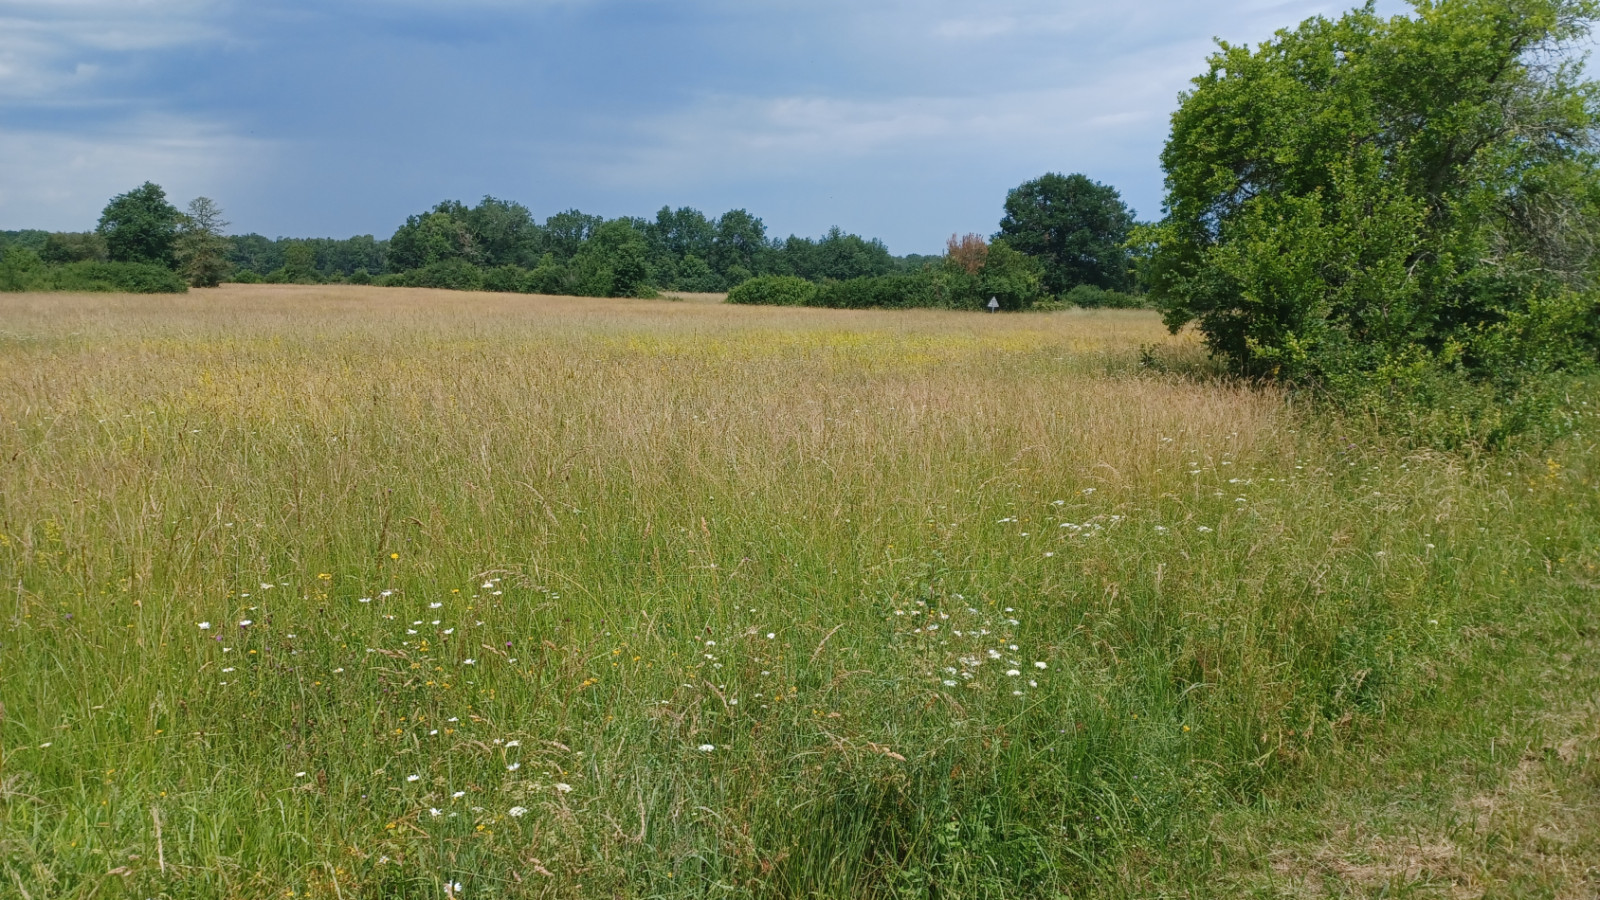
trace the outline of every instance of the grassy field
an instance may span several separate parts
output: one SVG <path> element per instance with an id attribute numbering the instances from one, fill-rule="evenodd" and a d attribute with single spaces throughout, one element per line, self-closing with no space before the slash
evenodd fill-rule
<path id="1" fill-rule="evenodd" d="M 1580 434 L 1542 452 L 1474 458 L 1402 451 L 1377 423 L 1314 421 L 1283 396 L 1207 377 L 1200 346 L 1141 311 L 1002 316 L 734 308 L 713 303 L 529 297 L 368 288 L 237 286 L 175 297 L 0 295 L 0 897 L 55 898 L 1398 896 L 1593 896 L 1600 887 L 1600 478 L 1592 420 L 1600 395 L 1571 398 Z"/>

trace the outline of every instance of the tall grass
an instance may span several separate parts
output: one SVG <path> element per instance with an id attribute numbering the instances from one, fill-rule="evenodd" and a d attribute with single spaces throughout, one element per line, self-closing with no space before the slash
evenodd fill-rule
<path id="1" fill-rule="evenodd" d="M 1593 566 L 1594 476 L 1583 436 L 1545 460 L 1478 461 L 1388 451 L 1380 433 L 1305 422 L 1274 393 L 1140 370 L 1141 350 L 1203 367 L 1197 343 L 1135 310 L 1024 316 L 814 311 L 376 289 L 237 286 L 176 298 L 0 296 L 0 883 L 24 896 L 320 897 L 1041 897 L 1116 889 L 1132 870 L 1191 865 L 1210 815 L 1259 800 L 1328 746 L 1359 739 L 1364 724 L 1425 701 L 1430 675 L 1481 623 L 1509 615 L 1555 567 Z"/>

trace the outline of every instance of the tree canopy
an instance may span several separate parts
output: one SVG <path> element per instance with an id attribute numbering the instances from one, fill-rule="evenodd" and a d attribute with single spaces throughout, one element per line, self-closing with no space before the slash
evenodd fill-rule
<path id="1" fill-rule="evenodd" d="M 1079 174 L 1067 176 L 1049 173 L 1011 190 L 1005 201 L 1005 212 L 998 235 L 1013 249 L 1038 259 L 1043 265 L 1043 286 L 1047 292 L 1061 296 L 1080 284 L 1111 290 L 1127 290 L 1132 284 L 1127 243 L 1134 220 L 1116 189 Z"/>
<path id="2" fill-rule="evenodd" d="M 155 183 L 147 182 L 133 190 L 113 198 L 104 209 L 96 231 L 104 238 L 110 259 L 115 262 L 152 263 L 171 267 L 174 262 L 174 247 L 182 214 L 166 199 L 165 191 Z"/>
<path id="3" fill-rule="evenodd" d="M 1600 6 L 1592 0 L 1413 0 L 1413 14 L 1381 18 L 1370 3 L 1337 19 L 1314 18 L 1254 48 L 1222 44 L 1181 101 L 1164 156 L 1167 218 L 1142 232 L 1153 295 L 1173 329 L 1197 321 L 1211 347 L 1244 374 L 1311 379 L 1331 384 L 1432 369 L 1515 383 L 1514 373 L 1557 368 L 1593 357 L 1597 318 L 1593 287 L 1600 187 L 1596 166 L 1597 91 L 1568 50 L 1588 32 Z"/>

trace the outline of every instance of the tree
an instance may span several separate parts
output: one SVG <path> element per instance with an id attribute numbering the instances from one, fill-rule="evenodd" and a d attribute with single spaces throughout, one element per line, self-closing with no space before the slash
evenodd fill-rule
<path id="1" fill-rule="evenodd" d="M 276 280 L 286 283 L 311 284 L 319 282 L 315 247 L 308 241 L 297 240 L 286 242 L 284 249 L 284 266 L 275 273 Z"/>
<path id="2" fill-rule="evenodd" d="M 389 241 L 389 263 L 395 271 L 407 271 L 450 260 L 462 259 L 474 264 L 481 260 L 481 253 L 466 222 L 468 209 L 458 202 L 448 201 L 439 204 L 428 214 L 410 216 Z"/>
<path id="3" fill-rule="evenodd" d="M 716 222 L 716 231 L 709 261 L 713 269 L 726 280 L 730 287 L 760 271 L 760 260 L 767 248 L 763 221 L 740 208 L 723 214 Z"/>
<path id="4" fill-rule="evenodd" d="M 1135 220 L 1115 189 L 1078 174 L 1067 176 L 1049 173 L 1009 191 L 1005 204 L 1005 215 L 996 238 L 1004 238 L 1013 249 L 1037 258 L 1044 266 L 1043 287 L 1049 293 L 1059 295 L 1082 283 L 1122 291 L 1132 285 L 1127 242 Z"/>
<path id="5" fill-rule="evenodd" d="M 1165 220 L 1141 231 L 1153 296 L 1173 330 L 1196 321 L 1211 348 L 1244 374 L 1314 381 L 1334 388 L 1405 382 L 1404 393 L 1436 375 L 1496 384 L 1501 399 L 1516 395 L 1525 377 L 1593 361 L 1600 315 L 1594 292 L 1600 185 L 1596 164 L 1597 91 L 1564 48 L 1586 36 L 1600 8 L 1594 0 L 1413 0 L 1414 14 L 1382 19 L 1370 4 L 1334 20 L 1315 17 L 1253 49 L 1223 44 L 1180 103 L 1162 159 L 1167 187 Z"/>
<path id="6" fill-rule="evenodd" d="M 230 224 L 222 219 L 222 210 L 210 198 L 200 197 L 192 201 L 181 221 L 178 235 L 174 243 L 174 255 L 180 272 L 192 287 L 215 287 L 231 272 L 232 266 L 227 257 L 231 245 L 222 232 Z"/>
<path id="7" fill-rule="evenodd" d="M 542 231 L 527 208 L 520 204 L 485 196 L 476 207 L 465 211 L 462 218 L 475 246 L 481 255 L 481 264 L 490 267 L 536 264 L 542 252 Z"/>
<path id="8" fill-rule="evenodd" d="M 557 261 L 565 262 L 575 257 L 592 232 L 605 221 L 601 216 L 584 214 L 574 208 L 549 216 L 544 225 L 545 250 L 554 254 Z"/>
<path id="9" fill-rule="evenodd" d="M 173 251 L 182 214 L 167 201 L 164 190 L 154 183 L 146 182 L 138 188 L 113 198 L 104 209 L 96 231 L 105 239 L 110 260 L 117 262 L 139 262 L 154 263 L 171 267 L 174 262 Z"/>
<path id="10" fill-rule="evenodd" d="M 649 244 L 633 220 L 618 219 L 606 222 L 595 229 L 573 261 L 571 267 L 577 278 L 577 293 L 583 296 L 616 297 L 653 296 L 652 274 L 649 264 Z"/>

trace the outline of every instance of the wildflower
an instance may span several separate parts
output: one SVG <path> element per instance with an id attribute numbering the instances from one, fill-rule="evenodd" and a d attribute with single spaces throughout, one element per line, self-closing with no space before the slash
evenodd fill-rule
<path id="1" fill-rule="evenodd" d="M 242 627 L 246 627 L 253 624 L 252 620 L 246 619 L 240 621 L 239 625 Z"/>
<path id="2" fill-rule="evenodd" d="M 776 636 L 774 632 L 768 632 L 766 636 L 768 640 L 775 639 Z"/>
<path id="3" fill-rule="evenodd" d="M 1214 529 L 1207 526 L 1199 526 L 1196 530 L 1200 533 L 1212 533 Z"/>
<path id="4" fill-rule="evenodd" d="M 520 740 L 511 740 L 504 745 L 508 748 L 520 746 Z"/>
<path id="5" fill-rule="evenodd" d="M 957 682 L 954 680 L 947 679 L 942 682 L 944 686 L 951 687 L 956 686 Z"/>
<path id="6" fill-rule="evenodd" d="M 209 621 L 205 621 L 198 624 L 198 628 L 202 630 L 208 630 L 211 628 L 211 624 Z"/>
<path id="7" fill-rule="evenodd" d="M 1021 672 L 1016 669 L 1008 669 L 1006 673 L 1008 677 L 1015 677 L 1020 676 Z"/>
<path id="8" fill-rule="evenodd" d="M 698 749 L 702 752 L 708 753 L 712 752 L 717 748 L 712 744 L 701 744 Z"/>
<path id="9" fill-rule="evenodd" d="M 521 768 L 520 762 L 516 762 L 506 766 L 506 771 L 515 771 Z"/>
<path id="10" fill-rule="evenodd" d="M 294 777 L 298 778 L 302 778 L 307 776 L 307 772 L 303 771 L 299 771 L 301 772 L 296 772 Z"/>
<path id="11" fill-rule="evenodd" d="M 1033 664 L 1035 668 L 1041 670 L 1045 670 L 1049 667 L 1045 662 L 1041 661 L 1037 661 Z"/>
<path id="12" fill-rule="evenodd" d="M 508 814 L 512 817 L 520 817 L 524 815 L 528 812 L 527 808 L 520 806 L 513 806 L 508 810 Z"/>
<path id="13" fill-rule="evenodd" d="M 358 602 L 364 604 L 372 602 L 372 598 L 368 597 L 358 598 Z"/>
<path id="14" fill-rule="evenodd" d="M 442 602 L 434 602 L 429 604 L 429 608 L 433 609 L 437 609 L 442 607 Z"/>
<path id="15" fill-rule="evenodd" d="M 1014 690 L 1012 693 L 1013 696 L 1019 696 L 1017 697 L 1023 696 L 1023 692 L 1020 690 Z"/>
<path id="16" fill-rule="evenodd" d="M 390 560 L 398 560 L 401 556 L 396 552 L 390 554 Z"/>
<path id="17" fill-rule="evenodd" d="M 452 799 L 462 799 L 465 795 L 465 791 L 457 791 L 452 794 Z"/>
<path id="18" fill-rule="evenodd" d="M 469 658 L 464 660 L 464 665 L 475 665 L 475 659 Z"/>
<path id="19" fill-rule="evenodd" d="M 569 793 L 573 790 L 572 786 L 569 784 L 557 782 L 554 787 L 557 791 L 564 794 Z"/>
<path id="20" fill-rule="evenodd" d="M 415 774 L 407 775 L 407 781 L 412 783 L 416 782 L 420 780 L 420 775 Z"/>
<path id="21" fill-rule="evenodd" d="M 458 881 L 450 881 L 445 884 L 446 891 L 451 894 L 459 894 L 463 889 L 462 884 Z"/>
<path id="22" fill-rule="evenodd" d="M 442 810 L 435 808 L 429 808 L 429 812 L 432 817 L 440 817 L 442 814 Z"/>

